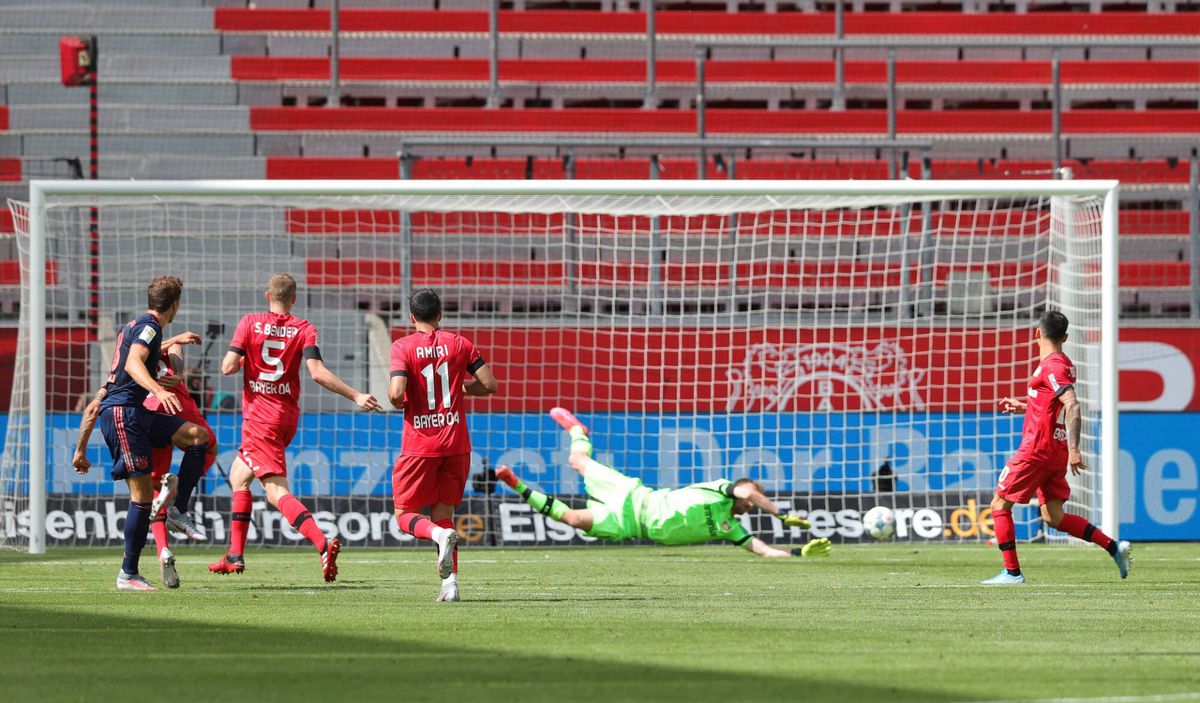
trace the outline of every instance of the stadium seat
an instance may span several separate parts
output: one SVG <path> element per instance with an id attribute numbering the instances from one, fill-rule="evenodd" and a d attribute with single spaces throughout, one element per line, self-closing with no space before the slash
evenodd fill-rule
<path id="1" fill-rule="evenodd" d="M 350 131 L 373 132 L 600 133 L 695 134 L 695 111 L 586 108 L 565 110 L 525 109 L 482 111 L 470 108 L 356 108 L 337 110 L 255 107 L 251 113 L 251 129 L 260 132 Z M 707 112 L 708 134 L 885 134 L 887 116 L 883 110 L 823 111 L 774 111 L 739 109 L 715 109 Z M 899 110 L 896 126 L 899 134 L 1049 134 L 1051 127 L 1050 111 L 1017 112 L 1000 110 Z M 1065 134 L 1200 134 L 1200 110 L 1072 110 L 1061 115 Z"/>
<path id="2" fill-rule="evenodd" d="M 846 34 L 903 35 L 1088 35 L 1200 35 L 1200 16 L 1181 14 L 1160 14 L 1043 12 L 1023 15 L 1001 13 L 971 14 L 952 12 L 924 12 L 916 13 L 848 13 L 845 18 Z M 656 13 L 656 28 L 661 35 L 833 35 L 834 13 L 738 13 L 665 11 Z M 489 30 L 486 11 L 343 9 L 340 14 L 340 31 L 405 34 L 432 33 L 485 33 Z M 636 35 L 645 33 L 645 14 L 582 11 L 500 11 L 500 33 L 515 35 L 591 34 Z M 215 28 L 223 32 L 329 32 L 330 22 L 328 10 L 217 8 L 214 18 Z"/>
<path id="3" fill-rule="evenodd" d="M 1047 85 L 1051 79 L 1051 66 L 1048 60 L 1010 61 L 923 61 L 899 61 L 895 70 L 898 85 L 977 84 L 982 83 Z M 498 69 L 499 81 L 535 84 L 573 84 L 640 83 L 645 80 L 646 64 L 641 60 L 603 60 L 501 59 Z M 488 79 L 488 60 L 478 59 L 344 57 L 339 64 L 339 78 L 343 81 L 421 81 L 435 83 L 450 81 L 485 83 Z M 1176 84 L 1200 85 L 1200 61 L 1064 61 L 1061 66 L 1063 85 Z M 713 60 L 706 65 L 706 81 L 711 84 L 833 84 L 836 72 L 831 61 L 761 60 Z M 232 79 L 244 81 L 328 81 L 331 65 L 328 58 L 233 56 L 230 68 Z M 696 68 L 694 60 L 661 60 L 656 62 L 656 80 L 660 83 L 695 84 Z M 845 79 L 852 84 L 886 84 L 886 66 L 884 61 L 847 61 Z"/>
<path id="4" fill-rule="evenodd" d="M 0 181 L 22 181 L 22 163 L 20 158 L 0 158 Z M 3 211 L 7 214 L 7 208 Z M 0 233 L 5 232 L 1 228 Z"/>
<path id="5" fill-rule="evenodd" d="M 9 108 L 5 105 L 0 105 L 0 130 L 5 130 L 9 129 Z"/>
<path id="6" fill-rule="evenodd" d="M 10 288 L 21 287 L 21 272 L 19 260 L 5 259 L 0 261 L 0 287 Z M 51 260 L 46 262 L 46 281 L 48 287 L 58 286 L 58 265 L 56 261 Z"/>

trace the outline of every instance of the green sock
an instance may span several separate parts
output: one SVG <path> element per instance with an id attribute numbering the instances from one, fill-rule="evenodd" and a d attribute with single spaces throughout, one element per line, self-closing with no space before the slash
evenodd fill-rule
<path id="1" fill-rule="evenodd" d="M 571 439 L 571 443 L 570 448 L 572 452 L 579 451 L 590 457 L 592 456 L 593 448 L 590 439 L 585 432 L 583 427 L 576 425 L 569 432 Z"/>
<path id="2" fill-rule="evenodd" d="M 525 486 L 523 482 L 519 481 L 513 489 L 530 505 L 540 513 L 556 520 L 560 520 L 563 514 L 570 509 L 565 503 L 545 494 L 533 490 Z"/>

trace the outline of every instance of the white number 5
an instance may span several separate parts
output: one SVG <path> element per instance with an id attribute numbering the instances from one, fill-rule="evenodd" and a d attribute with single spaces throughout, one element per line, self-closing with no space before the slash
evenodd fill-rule
<path id="1" fill-rule="evenodd" d="M 270 372 L 266 371 L 260 372 L 259 377 L 259 381 L 278 381 L 284 374 L 284 366 L 282 360 L 271 355 L 269 350 L 273 349 L 278 350 L 282 350 L 286 347 L 284 341 L 265 340 L 261 348 L 261 356 L 263 361 L 266 365 L 274 368 L 275 370 Z"/>

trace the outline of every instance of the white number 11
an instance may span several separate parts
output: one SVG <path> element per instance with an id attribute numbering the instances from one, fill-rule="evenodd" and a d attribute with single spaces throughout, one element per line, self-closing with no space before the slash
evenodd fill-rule
<path id="1" fill-rule="evenodd" d="M 436 396 L 434 388 L 434 365 L 430 364 L 422 368 L 421 373 L 424 378 L 427 391 L 428 408 L 433 411 L 437 406 Z M 448 366 L 448 362 L 443 362 L 436 367 L 437 374 L 441 377 L 442 387 L 443 407 L 450 408 L 452 403 Z"/>

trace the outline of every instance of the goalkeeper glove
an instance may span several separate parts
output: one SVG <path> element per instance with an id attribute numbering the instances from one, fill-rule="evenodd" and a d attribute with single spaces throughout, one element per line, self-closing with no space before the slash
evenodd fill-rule
<path id="1" fill-rule="evenodd" d="M 799 513 L 789 513 L 787 514 L 778 516 L 784 525 L 791 527 L 798 527 L 806 529 L 810 527 L 811 522 Z"/>
<path id="2" fill-rule="evenodd" d="M 809 541 L 804 547 L 791 550 L 794 557 L 821 557 L 828 556 L 831 551 L 831 542 L 826 538 L 820 538 Z"/>

